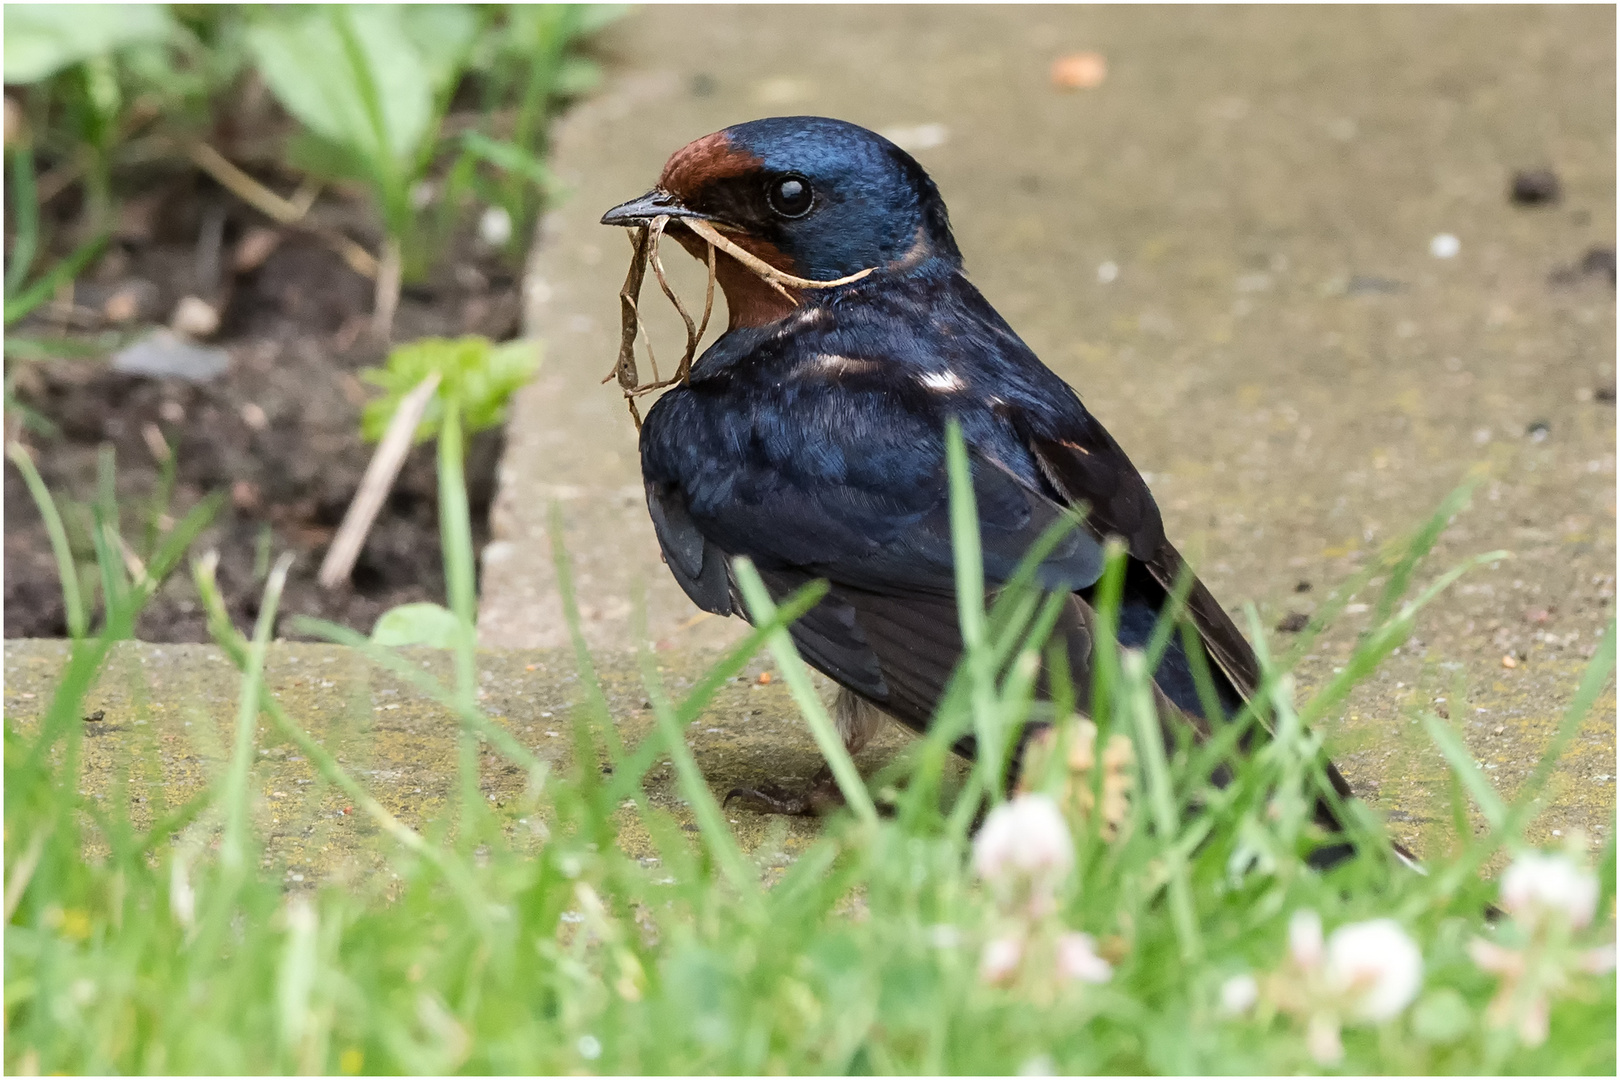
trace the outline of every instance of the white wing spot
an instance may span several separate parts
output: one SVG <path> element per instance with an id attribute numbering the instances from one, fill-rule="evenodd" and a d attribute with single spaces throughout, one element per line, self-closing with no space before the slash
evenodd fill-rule
<path id="1" fill-rule="evenodd" d="M 926 373 L 919 378 L 922 385 L 935 392 L 945 393 L 958 391 L 964 388 L 965 384 L 961 378 L 953 372 L 949 371 Z"/>
<path id="2" fill-rule="evenodd" d="M 853 358 L 832 354 L 817 354 L 810 362 L 810 366 L 819 373 L 826 374 L 856 373 L 870 370 L 877 366 L 874 361 Z"/>

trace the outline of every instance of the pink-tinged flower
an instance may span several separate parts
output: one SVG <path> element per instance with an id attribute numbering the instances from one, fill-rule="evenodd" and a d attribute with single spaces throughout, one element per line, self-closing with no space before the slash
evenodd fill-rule
<path id="1" fill-rule="evenodd" d="M 1413 1001 L 1422 983 L 1422 956 L 1417 946 L 1393 919 L 1379 919 L 1340 927 L 1329 936 L 1326 943 L 1325 983 L 1329 992 L 1339 995 L 1346 1006 L 1346 1014 L 1356 1020 L 1375 1023 L 1393 1019 Z"/>
<path id="2" fill-rule="evenodd" d="M 1071 931 L 1063 933 L 1056 942 L 1057 968 L 1061 978 L 1099 984 L 1109 981 L 1113 973 L 1113 967 L 1097 953 L 1095 939 L 1088 933 Z"/>
<path id="3" fill-rule="evenodd" d="M 1223 982 L 1220 991 L 1221 1012 L 1234 1016 L 1245 1014 L 1257 1004 L 1260 990 L 1258 982 L 1252 974 L 1245 972 L 1230 977 Z"/>
<path id="4" fill-rule="evenodd" d="M 1468 943 L 1468 953 L 1480 969 L 1498 977 L 1498 989 L 1485 1014 L 1490 1024 L 1513 1029 L 1525 1045 L 1538 1046 L 1547 1039 L 1551 999 L 1566 992 L 1572 974 L 1607 974 L 1614 966 L 1614 946 L 1582 947 L 1572 934 L 1590 925 L 1596 913 L 1598 886 L 1596 877 L 1569 855 L 1530 852 L 1519 855 L 1503 876 L 1500 886 L 1501 904 L 1513 917 L 1513 926 L 1501 928 L 1505 941 L 1476 938 Z"/>
<path id="5" fill-rule="evenodd" d="M 979 973 L 982 980 L 993 985 L 1008 982 L 1015 974 L 1022 960 L 1025 942 L 1018 936 L 1004 935 L 987 940 L 982 953 Z"/>
<path id="6" fill-rule="evenodd" d="M 1316 912 L 1306 909 L 1298 911 L 1291 917 L 1288 929 L 1289 947 L 1290 953 L 1296 965 L 1305 970 L 1315 969 L 1321 964 L 1323 953 L 1323 932 L 1320 917 Z"/>
<path id="7" fill-rule="evenodd" d="M 1039 793 L 1022 795 L 992 810 L 974 841 L 974 869 L 987 881 L 1003 906 L 1027 907 L 1030 915 L 1039 916 L 1054 908 L 1056 890 L 1073 867 L 1073 846 L 1068 827 L 1054 800 Z"/>
<path id="8" fill-rule="evenodd" d="M 1481 969 L 1490 973 L 1509 978 L 1516 978 L 1523 973 L 1525 966 L 1525 955 L 1522 951 L 1508 948 L 1482 938 L 1474 938 L 1467 944 L 1467 950 L 1470 956 Z"/>
<path id="9" fill-rule="evenodd" d="M 1270 1006 L 1304 1021 L 1306 1049 L 1318 1064 L 1331 1065 L 1343 1059 L 1340 1031 L 1344 1023 L 1380 1023 L 1393 1019 L 1413 1001 L 1421 987 L 1423 967 L 1420 949 L 1393 919 L 1380 919 L 1344 925 L 1325 937 L 1318 913 L 1306 908 L 1293 914 L 1288 927 L 1289 960 L 1251 993 L 1241 976 L 1229 980 L 1222 990 L 1224 1012 L 1242 1013 L 1262 994 Z"/>
<path id="10" fill-rule="evenodd" d="M 1307 1025 L 1306 1048 L 1316 1062 L 1323 1065 L 1332 1065 L 1340 1061 L 1344 1054 L 1338 1018 L 1328 1013 L 1319 1013 L 1312 1016 Z"/>
<path id="11" fill-rule="evenodd" d="M 1606 946 L 1600 946 L 1586 951 L 1578 958 L 1577 965 L 1580 970 L 1588 974 L 1599 975 L 1613 971 L 1616 966 L 1616 947 L 1612 943 Z"/>
<path id="12" fill-rule="evenodd" d="M 1503 875 L 1500 884 L 1501 903 L 1504 909 L 1522 923 L 1530 924 L 1548 916 L 1561 916 L 1573 928 L 1580 929 L 1590 924 L 1595 914 L 1598 894 L 1598 883 L 1594 874 L 1578 865 L 1568 855 L 1527 852 L 1518 856 Z"/>

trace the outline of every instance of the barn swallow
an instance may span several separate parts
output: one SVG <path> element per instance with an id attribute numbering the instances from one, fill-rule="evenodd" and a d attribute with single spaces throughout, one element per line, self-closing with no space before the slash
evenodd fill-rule
<path id="1" fill-rule="evenodd" d="M 838 288 L 777 288 L 732 255 L 719 254 L 715 272 L 728 304 L 729 328 L 649 411 L 639 440 L 648 508 L 667 566 L 691 600 L 706 612 L 746 615 L 732 577 L 731 559 L 747 555 L 777 598 L 817 578 L 829 583 L 825 598 L 790 628 L 802 656 L 841 687 L 834 714 L 847 748 L 856 753 L 887 716 L 924 732 L 961 654 L 949 518 L 945 436 L 948 418 L 957 419 L 968 449 L 980 521 L 987 589 L 1003 585 L 1042 530 L 1067 511 L 1083 509 L 1084 521 L 1039 567 L 1040 586 L 1072 595 L 1060 623 L 1076 688 L 1090 685 L 1093 608 L 1108 539 L 1117 538 L 1127 556 L 1116 636 L 1123 647 L 1143 648 L 1186 568 L 1141 473 L 1069 386 L 1045 366 L 968 279 L 939 189 L 917 161 L 887 139 L 853 124 L 820 117 L 781 117 L 740 124 L 695 141 L 671 156 L 654 190 L 607 212 L 603 224 L 636 227 L 667 216 L 666 231 L 701 260 L 709 254 L 695 221 L 788 275 L 821 283 L 871 272 Z M 1256 654 L 1209 590 L 1193 577 L 1184 612 L 1213 674 L 1221 711 L 1234 714 L 1259 687 Z M 1173 636 L 1154 676 L 1161 717 L 1207 736 L 1211 723 L 1182 644 Z M 757 809 L 799 814 L 824 805 L 826 773 L 807 793 L 771 786 L 733 793 Z M 1341 798 L 1351 790 L 1331 764 L 1326 774 Z M 1324 803 L 1317 818 L 1334 826 Z"/>

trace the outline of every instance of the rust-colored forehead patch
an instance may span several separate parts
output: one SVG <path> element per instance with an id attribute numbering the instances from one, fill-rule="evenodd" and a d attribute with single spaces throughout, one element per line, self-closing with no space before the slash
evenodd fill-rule
<path id="1" fill-rule="evenodd" d="M 695 197 L 705 187 L 713 181 L 743 175 L 763 168 L 764 160 L 749 152 L 732 146 L 723 130 L 701 138 L 680 149 L 668 160 L 659 180 L 658 187 L 684 201 Z"/>

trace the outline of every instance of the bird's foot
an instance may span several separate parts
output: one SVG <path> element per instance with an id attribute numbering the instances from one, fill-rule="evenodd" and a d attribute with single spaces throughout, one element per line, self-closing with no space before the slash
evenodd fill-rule
<path id="1" fill-rule="evenodd" d="M 805 789 L 795 790 L 773 783 L 766 783 L 757 788 L 734 787 L 725 797 L 724 805 L 736 799 L 745 807 L 757 813 L 790 816 L 822 816 L 841 807 L 846 803 L 829 768 L 823 767 Z"/>

